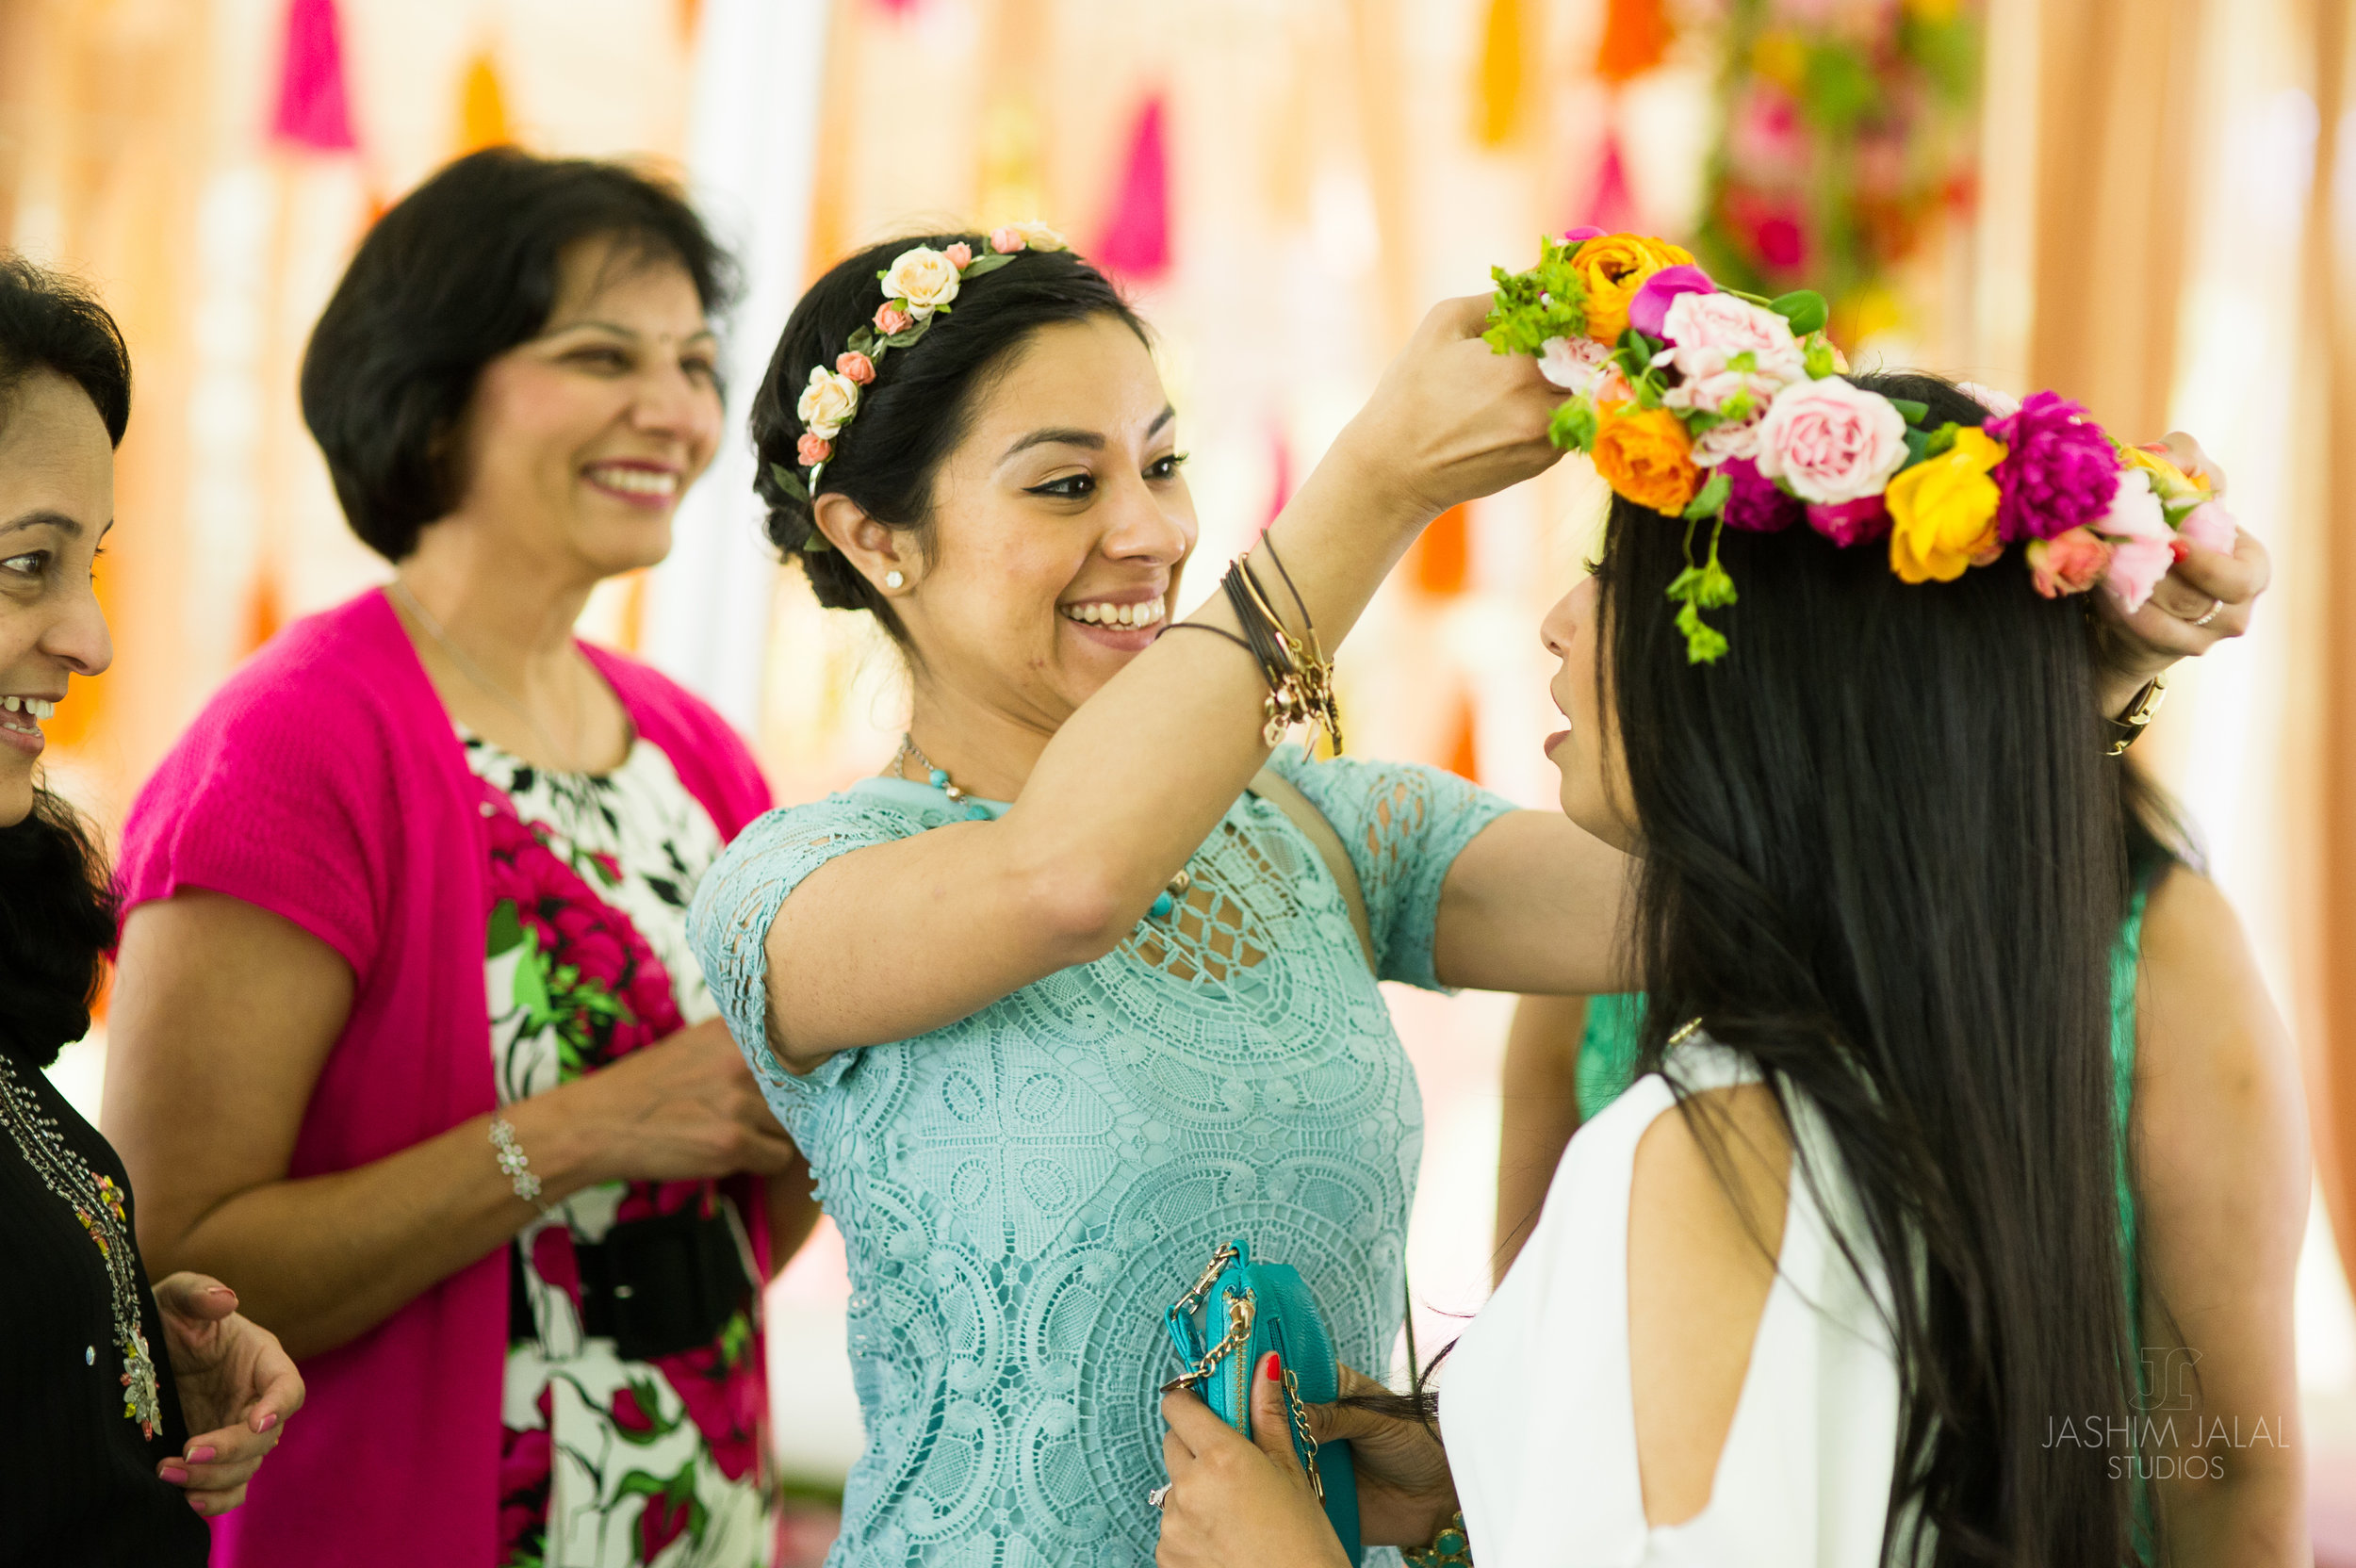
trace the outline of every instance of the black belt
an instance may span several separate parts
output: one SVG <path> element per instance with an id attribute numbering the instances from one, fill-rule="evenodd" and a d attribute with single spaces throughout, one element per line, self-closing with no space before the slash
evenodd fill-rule
<path id="1" fill-rule="evenodd" d="M 730 1201 L 722 1196 L 709 1216 L 694 1205 L 664 1215 L 614 1224 L 601 1242 L 573 1241 L 581 1280 L 581 1320 L 584 1335 L 613 1339 L 621 1359 L 644 1362 L 697 1348 L 716 1341 L 731 1318 L 749 1304 L 757 1289 L 728 1212 L 716 1206 Z M 511 1246 L 511 1341 L 538 1337 L 521 1276 L 521 1248 Z"/>

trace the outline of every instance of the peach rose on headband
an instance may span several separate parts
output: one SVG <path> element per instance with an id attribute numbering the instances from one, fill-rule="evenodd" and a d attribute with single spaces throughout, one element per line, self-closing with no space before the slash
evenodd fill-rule
<path id="1" fill-rule="evenodd" d="M 1613 234 L 1588 239 L 1573 253 L 1571 264 L 1584 287 L 1584 310 L 1588 335 L 1600 343 L 1614 343 L 1628 325 L 1628 307 L 1637 292 L 1653 274 L 1672 266 L 1691 266 L 1694 258 L 1682 248 L 1659 239 L 1629 234 Z"/>
<path id="2" fill-rule="evenodd" d="M 900 253 L 882 277 L 882 290 L 887 298 L 904 301 L 912 318 L 922 320 L 954 301 L 959 291 L 959 271 L 945 253 L 922 245 Z"/>
<path id="3" fill-rule="evenodd" d="M 875 368 L 872 360 L 866 355 L 854 351 L 848 351 L 837 357 L 836 371 L 858 385 L 871 384 L 875 378 Z"/>
<path id="4" fill-rule="evenodd" d="M 824 437 L 806 433 L 798 438 L 796 451 L 797 461 L 802 467 L 810 467 L 827 460 L 831 454 L 831 442 Z"/>
<path id="5" fill-rule="evenodd" d="M 807 433 L 830 441 L 857 412 L 859 399 L 859 385 L 848 376 L 815 365 L 796 405 L 796 412 Z"/>
<path id="6" fill-rule="evenodd" d="M 973 259 L 973 253 L 970 246 L 962 242 L 956 242 L 946 247 L 942 253 L 948 261 L 961 272 L 970 265 Z"/>
<path id="7" fill-rule="evenodd" d="M 911 316 L 897 302 L 888 300 L 877 310 L 874 318 L 874 325 L 878 332 L 887 336 L 894 335 L 913 324 Z"/>
<path id="8" fill-rule="evenodd" d="M 1055 252 L 1068 250 L 1068 243 L 1060 233 L 1043 222 L 1031 220 L 1001 227 L 992 231 L 990 237 L 990 249 L 999 253 L 1009 253 L 1028 250 Z"/>
<path id="9" fill-rule="evenodd" d="M 1891 520 L 1890 556 L 1893 572 L 1907 583 L 1954 580 L 1972 565 L 1988 564 L 2001 550 L 1996 517 L 2002 492 L 1988 473 L 2007 456 L 2006 449 L 1975 427 L 1961 427 L 1950 449 L 1906 469 L 1890 482 L 1884 498 Z"/>
<path id="10" fill-rule="evenodd" d="M 1622 412 L 1623 404 L 1603 409 L 1591 455 L 1597 471 L 1616 493 L 1661 514 L 1679 514 L 1699 490 L 1702 477 L 1692 457 L 1691 442 L 1677 416 L 1664 408 Z"/>
<path id="11" fill-rule="evenodd" d="M 2049 539 L 2032 539 L 2025 548 L 2025 556 L 2033 575 L 2033 585 L 2043 597 L 2052 598 L 2086 592 L 2105 577 L 2113 548 L 2088 529 L 2081 526 Z"/>

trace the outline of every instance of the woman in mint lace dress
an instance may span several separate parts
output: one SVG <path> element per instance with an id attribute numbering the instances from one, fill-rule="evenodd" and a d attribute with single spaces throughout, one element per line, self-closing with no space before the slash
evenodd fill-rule
<path id="1" fill-rule="evenodd" d="M 930 253 L 1009 256 L 963 285 L 919 342 L 843 371 L 858 399 L 828 380 L 852 334 L 887 305 L 877 274 L 949 265 L 892 266 L 911 241 L 848 258 L 815 286 L 790 321 L 754 413 L 773 535 L 828 604 L 875 613 L 906 652 L 914 688 L 910 746 L 881 778 L 757 821 L 712 867 L 689 929 L 723 1012 L 814 1172 L 850 1253 L 849 1341 L 868 1444 L 849 1479 L 835 1564 L 1143 1564 L 1153 1558 L 1161 1462 L 1155 1389 L 1176 1373 L 1160 1317 L 1228 1238 L 1301 1270 L 1347 1362 L 1386 1365 L 1401 1316 L 1403 1245 L 1421 1143 L 1419 1095 L 1376 980 L 1562 992 L 1604 983 L 1619 858 L 1553 814 L 1522 811 L 1427 767 L 1269 756 L 1258 664 L 1219 636 L 1158 634 L 1197 537 L 1168 400 L 1137 321 L 1101 275 L 1034 230 L 1021 252 L 990 253 L 984 236 L 937 236 Z M 1422 525 L 1442 508 L 1544 468 L 1549 394 L 1526 364 L 1489 353 L 1476 300 L 1435 312 L 1357 422 L 1268 533 L 1330 648 Z M 1372 972 L 1343 890 L 1289 809 L 1331 825 L 1363 893 Z M 813 509 L 799 496 L 814 444 L 828 454 Z M 1282 581 L 1267 544 L 1252 557 L 1265 581 Z M 1239 630 L 1223 601 L 1195 619 Z"/>

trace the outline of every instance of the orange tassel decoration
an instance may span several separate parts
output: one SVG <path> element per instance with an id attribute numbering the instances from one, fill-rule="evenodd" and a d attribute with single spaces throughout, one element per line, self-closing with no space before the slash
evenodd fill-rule
<path id="1" fill-rule="evenodd" d="M 1608 0 L 1607 15 L 1595 68 L 1596 75 L 1609 84 L 1621 85 L 1660 66 L 1674 37 L 1674 28 L 1667 16 L 1663 0 Z"/>
<path id="2" fill-rule="evenodd" d="M 1475 96 L 1474 139 L 1481 147 L 1500 147 L 1513 139 L 1522 124 L 1525 95 L 1526 66 L 1524 0 L 1490 0 L 1480 58 Z"/>
<path id="3" fill-rule="evenodd" d="M 460 106 L 459 155 L 508 143 L 512 139 L 503 90 L 491 57 L 487 52 L 478 55 L 469 65 L 462 89 Z"/>

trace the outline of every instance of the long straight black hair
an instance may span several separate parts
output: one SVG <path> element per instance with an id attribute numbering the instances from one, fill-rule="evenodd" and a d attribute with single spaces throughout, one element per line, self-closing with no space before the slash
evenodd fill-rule
<path id="1" fill-rule="evenodd" d="M 2133 1378 L 2122 1289 L 2109 974 L 2129 878 L 2120 767 L 2102 756 L 2093 629 L 2079 600 L 2038 597 L 2018 550 L 1951 583 L 1904 584 L 1880 547 L 1839 548 L 1803 526 L 1774 535 L 1726 532 L 1722 555 L 1742 597 L 1717 615 L 1732 651 L 1714 666 L 1689 665 L 1664 591 L 1684 564 L 1681 523 L 1617 499 L 1598 567 L 1601 696 L 1623 739 L 1642 858 L 1628 942 L 1645 992 L 1639 1070 L 1660 1065 L 1669 1035 L 1689 1019 L 1759 1065 L 1788 1114 L 1797 1093 L 1819 1108 L 1857 1197 L 1862 1233 L 1844 1239 L 1853 1264 L 1872 1253 L 1885 1267 L 1904 1403 L 1884 1551 L 1890 1561 L 1922 1561 L 1912 1518 L 1937 1533 L 1930 1562 L 2088 1568 L 2132 1560 L 2131 1496 L 2099 1451 L 2044 1447 L 2052 1419 L 2129 1421 Z M 1946 383 L 1917 376 L 1858 376 L 1858 385 L 1931 404 L 1934 419 L 1980 424 L 1981 406 Z"/>

